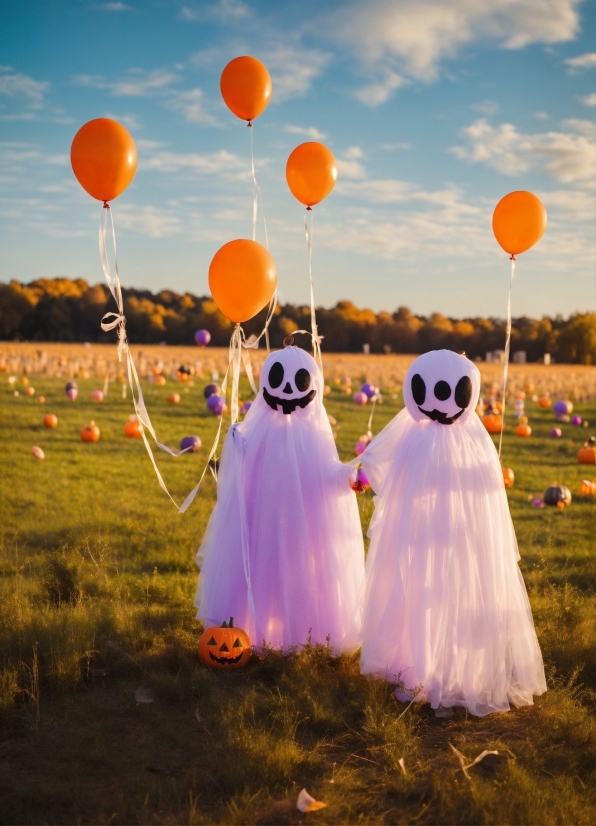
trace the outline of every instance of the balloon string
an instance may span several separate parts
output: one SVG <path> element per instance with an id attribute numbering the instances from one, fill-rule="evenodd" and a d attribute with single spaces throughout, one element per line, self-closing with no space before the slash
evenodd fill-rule
<path id="1" fill-rule="evenodd" d="M 316 319 L 314 296 L 314 287 L 312 265 L 312 251 L 314 223 L 314 214 L 311 209 L 310 214 L 310 228 L 308 221 L 308 215 L 305 215 L 305 220 L 304 224 L 308 253 L 309 266 L 311 322 L 313 350 L 315 359 L 323 377 L 323 370 L 321 350 L 320 344 L 322 339 L 319 335 Z"/>
<path id="2" fill-rule="evenodd" d="M 508 374 L 511 333 L 512 320 L 511 309 L 511 302 L 512 284 L 515 272 L 515 256 L 511 255 L 511 267 L 507 311 L 506 341 L 505 346 L 503 377 L 502 404 L 502 426 L 499 439 L 498 457 L 501 457 L 502 442 L 505 425 L 506 390 Z"/>
<path id="3" fill-rule="evenodd" d="M 144 430 L 148 430 L 158 447 L 172 456 L 177 457 L 187 452 L 190 448 L 176 452 L 159 441 L 147 410 L 137 369 L 132 356 L 127 338 L 122 292 L 118 266 L 115 230 L 112 211 L 107 203 L 104 203 L 99 230 L 99 248 L 103 271 L 110 291 L 117 305 L 118 312 L 109 312 L 104 315 L 101 322 L 101 329 L 106 332 L 117 329 L 118 341 L 118 361 L 126 361 L 127 376 L 136 416 L 143 426 L 143 439 L 160 485 L 174 504 L 178 507 L 168 490 L 159 470 Z M 112 276 L 107 248 L 108 222 L 109 215 L 114 261 L 114 276 Z"/>
<path id="4" fill-rule="evenodd" d="M 373 402 L 371 411 L 368 422 L 367 429 L 367 435 L 372 439 L 372 425 L 376 402 L 377 400 L 377 395 L 376 392 L 373 398 Z"/>
<path id="5" fill-rule="evenodd" d="M 251 127 L 250 137 L 251 155 L 251 166 L 253 182 L 253 241 L 256 241 L 256 237 L 258 216 L 258 200 L 260 197 L 263 216 L 265 243 L 267 250 L 269 249 L 268 236 L 263 196 L 256 177 L 254 155 L 254 148 L 253 137 L 254 131 Z M 267 352 L 270 353 L 269 328 L 270 317 L 265 325 L 263 332 L 256 341 L 258 341 L 264 333 Z M 269 309 L 270 311 L 275 308 L 277 301 L 277 292 L 270 301 Z M 248 126 L 253 127 L 249 120 Z"/>

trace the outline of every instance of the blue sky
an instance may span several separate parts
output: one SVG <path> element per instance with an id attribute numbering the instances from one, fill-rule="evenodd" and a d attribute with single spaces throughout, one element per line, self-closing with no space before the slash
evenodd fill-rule
<path id="1" fill-rule="evenodd" d="M 64 276 L 102 281 L 96 235 L 101 209 L 75 182 L 67 156 L 76 129 L 94 117 L 111 116 L 125 124 L 137 142 L 140 166 L 131 187 L 113 204 L 123 285 L 207 294 L 207 270 L 214 252 L 229 239 L 251 236 L 252 191 L 249 130 L 225 108 L 219 93 L 219 76 L 226 63 L 237 55 L 252 54 L 267 64 L 273 79 L 272 101 L 253 128 L 258 178 L 264 198 L 271 251 L 278 265 L 281 301 L 308 302 L 309 292 L 302 206 L 288 193 L 284 171 L 288 153 L 305 139 L 323 140 L 337 156 L 340 172 L 335 190 L 315 211 L 314 264 L 316 303 L 328 306 L 343 298 L 378 311 L 404 305 L 419 313 L 504 316 L 509 262 L 492 237 L 490 222 L 495 203 L 510 190 L 529 189 L 544 199 L 550 222 L 542 242 L 519 258 L 513 304 L 514 315 L 566 314 L 595 308 L 595 182 L 594 107 L 596 100 L 595 3 L 578 0 L 374 0 L 351 2 L 258 2 L 247 0 L 89 2 L 85 0 L 3 0 L 0 10 L 0 146 L 1 280 Z"/>

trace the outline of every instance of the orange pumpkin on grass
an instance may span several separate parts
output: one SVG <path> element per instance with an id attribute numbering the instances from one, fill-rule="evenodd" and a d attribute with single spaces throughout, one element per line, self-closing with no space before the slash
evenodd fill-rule
<path id="1" fill-rule="evenodd" d="M 100 431 L 99 427 L 92 420 L 89 425 L 83 428 L 80 432 L 80 436 L 82 441 L 87 442 L 97 442 L 100 437 Z"/>
<path id="2" fill-rule="evenodd" d="M 216 669 L 225 670 L 242 668 L 247 664 L 251 653 L 249 636 L 242 628 L 235 628 L 231 617 L 229 623 L 223 622 L 221 627 L 213 626 L 205 629 L 198 642 L 198 657 L 202 663 Z"/>
<path id="3" fill-rule="evenodd" d="M 503 417 L 500 415 L 495 413 L 491 413 L 484 416 L 481 420 L 485 427 L 488 432 L 492 434 L 500 433 L 504 429 L 503 422 Z"/>
<path id="4" fill-rule="evenodd" d="M 58 423 L 57 417 L 53 414 L 46 414 L 43 418 L 43 425 L 47 428 L 55 428 Z"/>
<path id="5" fill-rule="evenodd" d="M 512 469 L 503 467 L 502 469 L 504 482 L 504 485 L 506 489 L 513 487 L 515 477 Z"/>
<path id="6" fill-rule="evenodd" d="M 127 437 L 132 438 L 138 438 L 142 437 L 143 433 L 143 428 L 141 423 L 136 416 L 131 416 L 129 420 L 124 427 L 124 432 Z"/>
<path id="7" fill-rule="evenodd" d="M 596 439 L 592 435 L 584 444 L 577 454 L 577 459 L 580 464 L 596 464 Z"/>
<path id="8" fill-rule="evenodd" d="M 531 427 L 527 424 L 523 424 L 519 423 L 515 428 L 514 432 L 516 436 L 523 437 L 528 437 L 531 435 L 532 431 Z"/>

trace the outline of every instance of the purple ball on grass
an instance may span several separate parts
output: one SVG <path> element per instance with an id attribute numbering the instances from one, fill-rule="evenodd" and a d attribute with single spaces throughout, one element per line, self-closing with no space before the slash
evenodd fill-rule
<path id="1" fill-rule="evenodd" d="M 219 395 L 220 391 L 220 387 L 216 384 L 208 384 L 203 391 L 204 398 L 207 399 L 213 395 Z"/>
<path id="2" fill-rule="evenodd" d="M 560 428 L 556 427 L 551 429 L 550 434 L 552 438 L 559 438 L 562 436 L 562 432 Z"/>
<path id="3" fill-rule="evenodd" d="M 355 404 L 360 405 L 365 405 L 368 401 L 368 397 L 363 391 L 359 391 L 353 394 L 353 400 Z"/>
<path id="4" fill-rule="evenodd" d="M 365 394 L 369 399 L 374 397 L 376 395 L 377 389 L 375 386 L 370 383 L 364 383 L 361 388 L 360 392 Z"/>
<path id="5" fill-rule="evenodd" d="M 582 424 L 582 418 L 578 415 L 576 415 L 571 418 L 571 424 L 575 426 L 581 426 Z"/>
<path id="6" fill-rule="evenodd" d="M 201 441 L 199 437 L 195 435 L 191 435 L 183 438 L 180 443 L 180 449 L 189 453 L 199 451 L 202 445 Z"/>

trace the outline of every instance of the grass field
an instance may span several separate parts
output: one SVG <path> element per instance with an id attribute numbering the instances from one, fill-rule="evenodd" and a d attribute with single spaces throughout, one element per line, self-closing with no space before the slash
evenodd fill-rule
<path id="1" fill-rule="evenodd" d="M 575 396 L 577 412 L 591 421 L 589 430 L 563 425 L 563 438 L 552 441 L 553 413 L 526 399 L 526 411 L 534 432 L 529 440 L 514 437 L 511 425 L 504 436 L 503 461 L 516 472 L 515 486 L 508 493 L 550 689 L 533 707 L 478 719 L 457 708 L 452 719 L 437 718 L 427 705 L 407 707 L 393 699 L 388 683 L 360 677 L 358 657 L 332 658 L 326 649 L 306 648 L 287 659 L 272 651 L 240 672 L 221 674 L 200 667 L 195 654 L 199 630 L 192 603 L 197 577 L 194 556 L 215 500 L 215 485 L 209 474 L 189 512 L 180 516 L 158 485 L 141 440 L 125 439 L 122 428 L 133 408 L 114 381 L 103 403 L 91 402 L 91 389 L 102 386 L 100 367 L 80 363 L 90 352 L 78 347 L 81 355 L 45 370 L 28 369 L 36 396 L 25 397 L 17 372 L 18 399 L 0 374 L 1 481 L 0 608 L 0 823 L 347 823 L 586 824 L 594 822 L 595 687 L 594 498 L 579 496 L 580 479 L 596 477 L 596 467 L 577 465 L 576 452 L 594 426 L 593 376 L 579 368 L 519 366 L 513 372 L 514 384 L 531 378 L 543 390 Z M 144 385 L 148 407 L 161 440 L 176 448 L 182 436 L 196 433 L 203 441 L 202 451 L 175 459 L 162 453 L 156 458 L 174 498 L 180 503 L 201 474 L 217 423 L 206 411 L 201 390 L 223 354 L 203 356 L 205 377 L 188 384 Z M 386 356 L 374 376 L 365 358 L 326 357 L 327 376 L 388 381 L 372 427 L 375 433 L 401 408 L 397 369 Z M 343 460 L 353 457 L 353 445 L 366 430 L 369 408 L 357 408 L 334 382 L 326 406 L 337 421 L 337 445 Z M 534 509 L 529 501 L 554 482 L 569 486 L 575 498 L 568 510 Z M 485 749 L 499 751 L 499 758 L 477 764 L 466 780 L 452 745 L 471 760 Z M 294 805 L 302 787 L 329 805 L 315 814 L 301 814 Z M 0 354 L 9 373 L 35 358 L 14 346 Z M 81 443 L 78 431 L 93 418 L 102 430 L 97 444 Z M 76 374 L 80 397 L 72 404 L 64 394 L 64 381 Z M 373 509 L 369 492 L 358 499 L 365 531 Z M 58 428 L 45 430 L 40 422 L 45 411 L 57 414 Z M 168 406 L 165 396 L 174 388 L 182 395 L 180 405 Z M 137 703 L 135 693 L 142 686 L 154 701 Z M 32 444 L 44 448 L 43 462 L 30 456 Z M 145 348 L 147 362 L 165 358 Z"/>

